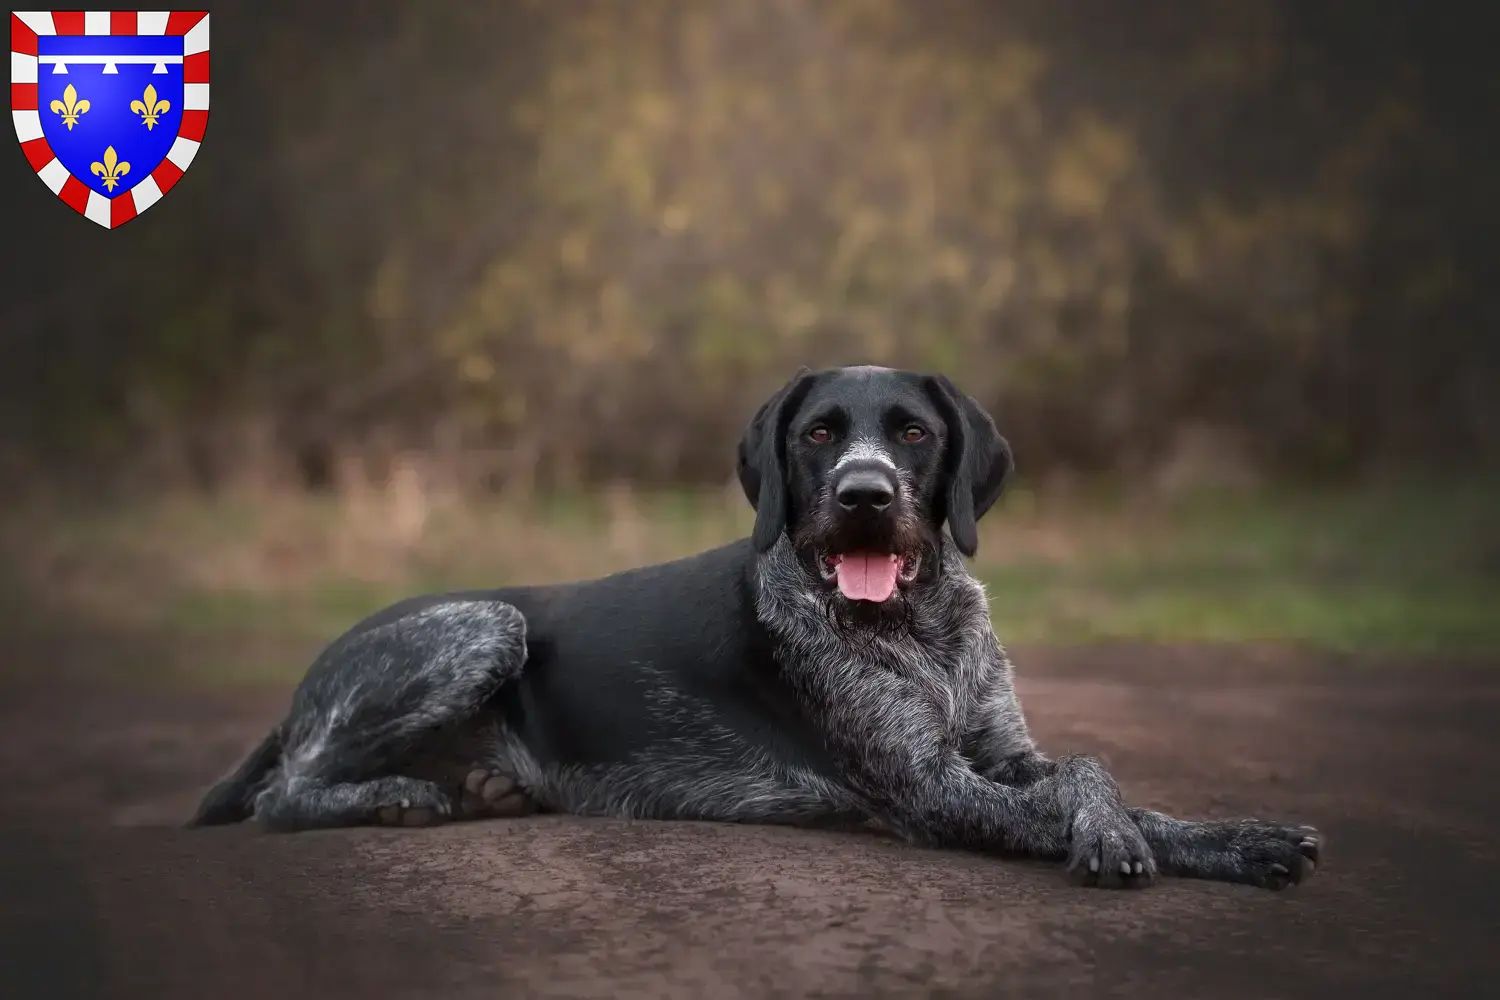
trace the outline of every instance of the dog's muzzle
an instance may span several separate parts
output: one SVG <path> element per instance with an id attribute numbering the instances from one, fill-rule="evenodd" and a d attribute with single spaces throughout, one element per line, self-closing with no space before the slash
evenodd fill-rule
<path id="1" fill-rule="evenodd" d="M 912 579 L 920 562 L 916 553 L 904 550 L 901 526 L 902 504 L 895 472 L 881 463 L 858 463 L 838 471 L 830 487 L 832 526 L 820 554 L 823 579 L 836 583 L 846 600 L 883 603 L 895 595 L 898 583 Z"/>

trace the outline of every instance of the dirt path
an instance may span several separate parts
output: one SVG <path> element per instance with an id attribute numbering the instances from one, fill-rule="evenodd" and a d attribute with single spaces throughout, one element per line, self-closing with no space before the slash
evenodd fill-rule
<path id="1" fill-rule="evenodd" d="M 1070 887 L 1056 867 L 913 849 L 871 838 L 716 825 L 621 823 L 548 817 L 412 831 L 361 830 L 274 837 L 239 829 L 188 832 L 173 828 L 208 783 L 280 713 L 286 692 L 188 695 L 56 682 L 4 690 L 0 815 L 0 996 L 29 997 L 381 997 L 1158 996 L 1181 997 L 1480 996 L 1500 973 L 1499 896 L 1500 669 L 1291 662 L 1286 657 L 1217 651 L 1121 649 L 1022 654 L 1023 696 L 1043 748 L 1105 755 L 1131 799 L 1185 815 L 1271 814 L 1319 824 L 1330 837 L 1328 864 L 1307 885 L 1282 893 L 1170 880 L 1129 895 Z"/>

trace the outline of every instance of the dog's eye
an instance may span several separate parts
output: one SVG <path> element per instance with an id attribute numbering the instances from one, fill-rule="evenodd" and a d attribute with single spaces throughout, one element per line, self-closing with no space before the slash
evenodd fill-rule
<path id="1" fill-rule="evenodd" d="M 818 425 L 808 431 L 807 436 L 813 443 L 822 444 L 827 443 L 832 440 L 832 432 L 825 426 Z"/>
<path id="2" fill-rule="evenodd" d="M 917 425 L 910 425 L 902 432 L 902 440 L 907 443 L 914 443 L 922 440 L 927 435 L 925 429 Z"/>

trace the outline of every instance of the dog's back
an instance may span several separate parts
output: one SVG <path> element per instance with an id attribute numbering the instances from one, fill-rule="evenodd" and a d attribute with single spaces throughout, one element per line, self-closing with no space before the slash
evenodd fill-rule
<path id="1" fill-rule="evenodd" d="M 782 720 L 794 706 L 781 687 L 765 634 L 755 615 L 752 578 L 753 554 L 747 541 L 742 541 L 676 561 L 640 568 L 596 580 L 545 587 L 527 587 L 484 592 L 484 598 L 510 603 L 527 621 L 527 662 L 520 679 L 502 689 L 497 701 L 507 723 L 539 762 L 589 766 L 629 760 L 667 742 L 708 747 L 724 729 L 748 736 L 761 748 L 800 763 L 813 751 Z"/>

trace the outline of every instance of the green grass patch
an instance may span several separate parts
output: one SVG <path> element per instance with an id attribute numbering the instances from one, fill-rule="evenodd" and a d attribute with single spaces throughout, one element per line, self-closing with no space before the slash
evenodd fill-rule
<path id="1" fill-rule="evenodd" d="M 1273 492 L 1256 495 L 1204 495 L 1132 514 L 1120 506 L 1091 515 L 1111 526 L 1097 545 L 1068 561 L 982 559 L 978 571 L 987 584 L 998 629 L 1008 641 L 1050 643 L 1113 641 L 1287 642 L 1347 651 L 1478 652 L 1500 650 L 1500 545 L 1493 491 L 1473 486 L 1336 493 Z"/>
<path id="2" fill-rule="evenodd" d="M 1271 490 L 1151 501 L 1101 493 L 1065 502 L 1019 490 L 984 520 L 981 552 L 972 569 L 987 583 L 998 632 L 1008 644 L 1070 644 L 1125 641 L 1215 643 L 1276 642 L 1344 652 L 1500 653 L 1500 525 L 1490 484 L 1429 484 L 1360 491 Z M 220 649 L 225 674 L 258 674 L 300 673 L 312 652 L 366 614 L 413 593 L 585 578 L 689 553 L 744 534 L 751 520 L 740 499 L 720 494 L 632 497 L 627 494 L 540 503 L 524 509 L 496 505 L 435 507 L 420 518 L 374 505 L 347 507 L 332 499 L 281 498 L 273 505 L 181 501 L 35 525 L 18 534 L 27 577 L 13 579 L 8 591 L 65 611 L 76 621 L 130 614 L 129 626 L 175 638 L 192 651 L 194 673 L 212 672 L 202 659 Z"/>

